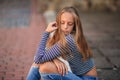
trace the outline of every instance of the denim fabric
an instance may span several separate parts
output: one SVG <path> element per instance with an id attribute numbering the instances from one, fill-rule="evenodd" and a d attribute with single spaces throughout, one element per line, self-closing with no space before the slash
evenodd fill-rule
<path id="1" fill-rule="evenodd" d="M 63 76 L 59 74 L 49 73 L 51 74 L 47 73 L 41 73 L 39 72 L 39 68 L 34 66 L 33 65 L 30 69 L 30 70 L 27 76 L 26 80 L 41 80 L 39 79 L 44 80 L 100 80 L 96 77 L 90 76 L 77 76 L 74 74 L 70 72 L 67 73 L 69 74 L 66 74 Z"/>
<path id="2" fill-rule="evenodd" d="M 40 80 L 41 77 L 39 73 L 39 68 L 35 66 L 32 66 L 30 69 L 30 70 L 27 76 L 26 80 Z"/>
<path id="3" fill-rule="evenodd" d="M 78 76 L 83 80 L 99 80 L 99 78 L 98 77 L 90 76 Z"/>
<path id="4" fill-rule="evenodd" d="M 41 73 L 42 80 L 99 80 L 98 77 L 90 76 L 77 76 L 74 74 L 70 72 L 67 72 L 69 73 L 63 76 L 62 76 L 58 74 L 49 73 L 51 74 L 44 73 Z"/>
<path id="5" fill-rule="evenodd" d="M 63 76 L 59 74 L 49 73 L 51 74 L 45 73 L 41 73 L 41 76 L 42 80 L 84 80 L 74 74 L 70 72 L 67 73 L 69 74 L 66 74 Z"/>

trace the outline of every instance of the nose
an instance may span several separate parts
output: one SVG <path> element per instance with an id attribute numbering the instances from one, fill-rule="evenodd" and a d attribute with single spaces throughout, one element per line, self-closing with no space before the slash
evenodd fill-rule
<path id="1" fill-rule="evenodd" d="M 67 23 L 66 25 L 65 23 L 64 28 L 67 29 L 68 27 Z"/>

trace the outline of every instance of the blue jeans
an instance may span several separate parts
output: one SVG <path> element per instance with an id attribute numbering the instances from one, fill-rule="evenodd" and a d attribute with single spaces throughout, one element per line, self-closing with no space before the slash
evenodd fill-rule
<path id="1" fill-rule="evenodd" d="M 84 80 L 74 74 L 70 72 L 67 73 L 69 74 L 66 74 L 63 76 L 59 74 L 49 73 L 51 74 L 47 73 L 41 73 L 41 79 L 44 80 Z"/>
<path id="2" fill-rule="evenodd" d="M 40 80 L 41 77 L 39 73 L 39 68 L 34 66 L 33 68 L 33 65 L 30 69 L 30 70 L 27 76 L 26 80 Z"/>
<path id="3" fill-rule="evenodd" d="M 98 77 L 90 76 L 79 76 L 78 74 L 78 78 L 79 77 L 83 80 L 99 80 L 99 78 Z"/>
<path id="4" fill-rule="evenodd" d="M 98 78 L 90 76 L 77 76 L 74 74 L 70 72 L 67 73 L 69 74 L 66 74 L 63 76 L 59 74 L 49 73 L 51 74 L 45 73 L 39 73 L 39 68 L 37 67 L 33 67 L 33 65 L 30 69 L 29 74 L 28 72 L 27 79 L 25 80 L 41 80 L 39 79 L 46 80 L 100 80 Z M 40 75 L 41 75 L 41 76 L 40 77 Z"/>

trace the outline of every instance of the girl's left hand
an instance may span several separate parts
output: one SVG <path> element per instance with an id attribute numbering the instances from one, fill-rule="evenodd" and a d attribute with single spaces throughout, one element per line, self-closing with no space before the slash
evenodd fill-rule
<path id="1" fill-rule="evenodd" d="M 56 59 L 53 60 L 53 61 L 55 64 L 57 68 L 59 73 L 64 76 L 64 74 L 67 74 L 68 72 L 68 66 L 67 68 L 66 64 L 63 63 L 63 62 L 56 58 Z"/>

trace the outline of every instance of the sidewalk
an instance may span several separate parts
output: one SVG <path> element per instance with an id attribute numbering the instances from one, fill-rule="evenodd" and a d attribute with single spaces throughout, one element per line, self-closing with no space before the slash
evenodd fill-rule
<path id="1" fill-rule="evenodd" d="M 34 0 L 32 0 L 32 12 L 30 18 L 30 24 L 28 26 L 20 27 L 21 25 L 13 28 L 1 27 L 0 30 L 0 80 L 26 80 L 26 76 L 28 72 L 33 61 L 33 58 L 39 42 L 43 31 L 44 31 L 45 27 L 45 20 L 43 16 L 37 13 L 36 12 L 36 8 L 35 6 L 36 4 Z"/>
<path id="2" fill-rule="evenodd" d="M 119 16 L 120 17 L 119 13 L 80 13 L 81 18 L 83 26 L 84 33 L 87 40 L 89 44 L 93 51 L 94 55 L 95 62 L 97 67 L 98 75 L 102 80 L 120 80 L 120 75 L 119 77 L 120 73 L 120 44 L 119 46 L 120 42 L 120 20 Z"/>

